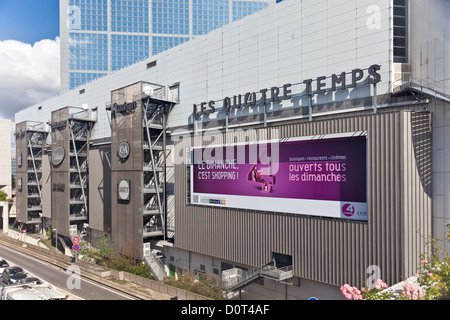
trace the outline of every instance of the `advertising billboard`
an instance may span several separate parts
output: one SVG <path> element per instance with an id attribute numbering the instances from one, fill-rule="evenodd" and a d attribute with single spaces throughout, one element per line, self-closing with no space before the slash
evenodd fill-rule
<path id="1" fill-rule="evenodd" d="M 191 150 L 190 183 L 190 204 L 275 212 L 360 220 L 367 221 L 367 167 L 366 132 L 355 132 L 354 133 L 285 139 L 281 141 L 264 141 L 253 143 L 218 146 L 196 147 Z"/>

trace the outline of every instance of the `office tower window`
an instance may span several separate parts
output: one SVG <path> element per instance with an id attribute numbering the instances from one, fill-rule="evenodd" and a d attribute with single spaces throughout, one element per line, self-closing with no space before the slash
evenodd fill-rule
<path id="1" fill-rule="evenodd" d="M 189 38 L 185 37 L 173 37 L 157 36 L 152 38 L 152 54 L 154 55 L 161 52 L 166 50 L 169 48 L 176 46 L 189 40 Z"/>
<path id="2" fill-rule="evenodd" d="M 153 33 L 166 34 L 170 34 L 189 35 L 189 0 L 152 0 L 152 27 Z"/>
<path id="3" fill-rule="evenodd" d="M 407 0 L 394 0 L 393 15 L 394 25 L 393 29 L 394 35 L 393 43 L 394 61 L 396 63 L 407 63 L 407 38 L 408 34 L 407 7 Z"/>
<path id="4" fill-rule="evenodd" d="M 192 6 L 193 6 L 192 10 L 193 20 L 192 30 L 194 35 L 201 35 L 218 28 L 229 23 L 229 0 L 193 0 Z"/>
<path id="5" fill-rule="evenodd" d="M 122 68 L 145 58 L 149 57 L 149 36 L 133 35 L 121 35 L 111 34 L 111 69 L 116 70 Z"/>
<path id="6" fill-rule="evenodd" d="M 115 0 L 111 0 L 111 31 L 114 32 L 149 33 L 149 15 L 148 17 L 149 4 L 148 0 L 135 0 L 131 1 Z"/>
<path id="7" fill-rule="evenodd" d="M 256 12 L 267 7 L 268 4 L 265 2 L 260 2 L 240 1 L 233 1 L 233 21 L 234 21 L 238 20 L 248 15 Z"/>
<path id="8" fill-rule="evenodd" d="M 72 89 L 82 84 L 83 79 L 89 81 L 99 76 L 119 69 L 183 43 L 197 36 L 202 35 L 264 8 L 276 0 L 249 0 L 245 1 L 223 0 L 69 0 L 61 2 L 61 21 L 68 21 L 61 27 L 61 57 L 63 68 L 61 68 L 61 92 Z M 87 75 L 81 76 L 84 71 Z"/>
<path id="9" fill-rule="evenodd" d="M 108 42 L 106 34 L 70 33 L 69 36 L 69 50 L 70 62 L 69 66 L 70 70 L 104 71 L 108 71 L 108 51 L 107 53 Z"/>
<path id="10" fill-rule="evenodd" d="M 67 12 L 68 16 L 68 29 L 71 30 L 96 31 L 107 31 L 107 0 L 69 0 L 69 4 Z"/>
<path id="11" fill-rule="evenodd" d="M 107 74 L 105 73 L 88 73 L 74 72 L 70 72 L 69 75 L 69 80 L 70 86 L 71 88 L 75 88 L 80 86 L 86 83 L 99 78 Z"/>

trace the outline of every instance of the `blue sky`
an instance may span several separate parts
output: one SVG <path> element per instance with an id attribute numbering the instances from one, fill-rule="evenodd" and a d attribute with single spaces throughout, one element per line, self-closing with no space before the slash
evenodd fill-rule
<path id="1" fill-rule="evenodd" d="M 59 0 L 0 0 L 0 40 L 15 40 L 31 44 L 43 39 L 53 39 L 59 35 Z"/>
<path id="2" fill-rule="evenodd" d="M 18 111 L 41 102 L 58 94 L 60 89 L 60 51 L 59 28 L 59 0 L 0 0 L 0 118 L 10 119 L 14 122 L 15 115 Z"/>

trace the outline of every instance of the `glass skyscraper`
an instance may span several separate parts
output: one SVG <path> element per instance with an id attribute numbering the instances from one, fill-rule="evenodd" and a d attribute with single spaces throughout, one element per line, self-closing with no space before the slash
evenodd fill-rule
<path id="1" fill-rule="evenodd" d="M 61 67 L 61 92 L 72 89 L 97 78 L 175 46 L 195 37 L 201 35 L 258 11 L 266 7 L 276 0 L 248 0 L 244 1 L 224 0 L 60 0 Z"/>

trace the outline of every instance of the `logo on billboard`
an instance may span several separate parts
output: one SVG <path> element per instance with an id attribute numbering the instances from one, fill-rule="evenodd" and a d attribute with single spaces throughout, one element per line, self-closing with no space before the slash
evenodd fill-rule
<path id="1" fill-rule="evenodd" d="M 118 149 L 118 154 L 119 160 L 124 161 L 122 162 L 126 161 L 129 156 L 130 152 L 130 145 L 127 141 L 123 141 L 119 144 Z"/>
<path id="2" fill-rule="evenodd" d="M 51 160 L 53 165 L 56 166 L 60 165 L 63 161 L 65 156 L 65 149 L 62 147 L 57 147 L 52 153 L 52 155 Z"/>
<path id="3" fill-rule="evenodd" d="M 355 209 L 353 205 L 349 203 L 345 204 L 344 204 L 342 208 L 342 213 L 345 215 L 343 216 L 349 217 L 353 216 L 355 212 Z"/>
<path id="4" fill-rule="evenodd" d="M 129 201 L 130 199 L 130 180 L 121 180 L 118 185 L 118 197 L 119 201 Z"/>

